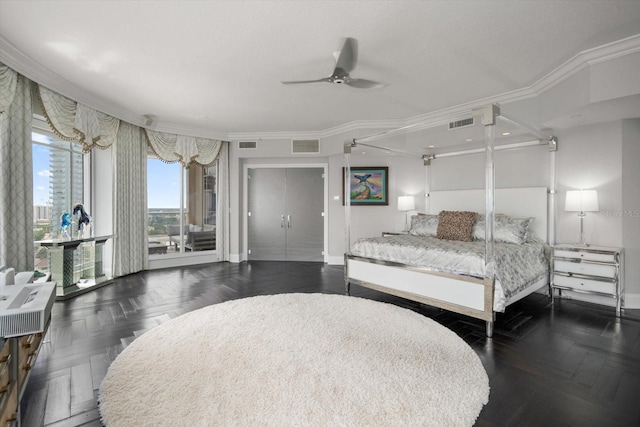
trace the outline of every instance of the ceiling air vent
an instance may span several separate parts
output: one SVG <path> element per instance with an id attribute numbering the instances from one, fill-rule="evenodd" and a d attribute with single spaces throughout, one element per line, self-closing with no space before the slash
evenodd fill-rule
<path id="1" fill-rule="evenodd" d="M 319 153 L 319 140 L 292 140 L 292 153 Z"/>
<path id="2" fill-rule="evenodd" d="M 475 120 L 474 117 L 470 117 L 472 118 L 463 119 L 458 121 L 450 122 L 449 125 L 449 130 L 457 129 L 463 127 L 471 126 L 475 124 Z"/>
<path id="3" fill-rule="evenodd" d="M 241 149 L 256 149 L 257 145 L 256 141 L 239 141 L 238 144 L 238 148 Z"/>

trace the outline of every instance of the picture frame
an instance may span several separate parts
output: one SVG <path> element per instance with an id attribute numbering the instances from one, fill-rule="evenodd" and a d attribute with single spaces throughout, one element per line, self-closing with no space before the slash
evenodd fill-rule
<path id="1" fill-rule="evenodd" d="M 388 185 L 388 167 L 350 167 L 349 183 L 350 203 L 353 206 L 388 206 L 389 202 Z M 345 170 L 344 166 L 342 170 L 343 192 L 343 206 L 345 203 L 344 199 L 345 191 Z"/>

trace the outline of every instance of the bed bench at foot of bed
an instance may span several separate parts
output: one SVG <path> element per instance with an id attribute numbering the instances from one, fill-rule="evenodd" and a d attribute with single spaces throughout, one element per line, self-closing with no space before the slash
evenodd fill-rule
<path id="1" fill-rule="evenodd" d="M 486 321 L 486 333 L 489 338 L 493 335 L 493 327 L 495 316 L 493 309 L 494 282 L 493 280 L 433 271 L 427 269 L 409 267 L 403 264 L 361 257 L 345 254 L 345 279 L 346 293 L 350 295 L 350 286 L 354 284 L 407 299 Z"/>

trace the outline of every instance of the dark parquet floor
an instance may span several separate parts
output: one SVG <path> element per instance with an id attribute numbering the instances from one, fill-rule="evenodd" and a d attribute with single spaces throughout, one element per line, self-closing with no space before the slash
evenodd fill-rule
<path id="1" fill-rule="evenodd" d="M 509 307 L 506 313 L 498 316 L 494 338 L 488 340 L 484 335 L 484 323 L 479 321 L 354 286 L 353 295 L 397 304 L 431 317 L 456 332 L 478 353 L 490 377 L 491 397 L 478 418 L 477 426 L 640 426 L 640 310 L 627 310 L 622 319 L 617 319 L 612 308 L 567 300 L 557 301 L 555 307 L 550 307 L 547 296 L 535 294 Z M 143 272 L 118 279 L 112 284 L 67 301 L 55 303 L 49 331 L 24 395 L 22 408 L 23 426 L 101 426 L 96 400 L 100 384 L 110 364 L 130 342 L 146 330 L 174 317 L 211 304 L 255 295 L 297 292 L 343 293 L 343 271 L 341 266 L 329 266 L 319 263 L 247 262 L 238 264 L 227 263 Z"/>

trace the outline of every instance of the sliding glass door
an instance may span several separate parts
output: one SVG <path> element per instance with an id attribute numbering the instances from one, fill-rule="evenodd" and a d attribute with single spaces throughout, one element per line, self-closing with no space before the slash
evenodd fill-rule
<path id="1" fill-rule="evenodd" d="M 166 163 L 156 158 L 149 157 L 147 166 L 148 210 L 149 235 L 148 248 L 150 259 L 175 254 L 187 254 L 205 251 L 212 251 L 216 249 L 217 179 L 217 163 L 206 166 L 193 164 L 186 168 L 179 163 Z"/>

